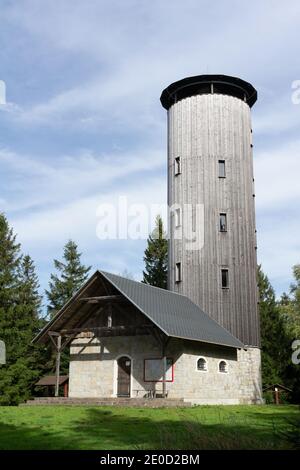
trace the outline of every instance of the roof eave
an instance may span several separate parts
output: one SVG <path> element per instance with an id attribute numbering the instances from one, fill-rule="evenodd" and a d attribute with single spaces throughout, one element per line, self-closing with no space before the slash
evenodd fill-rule
<path id="1" fill-rule="evenodd" d="M 53 325 L 55 325 L 56 321 L 60 319 L 65 312 L 69 307 L 91 283 L 95 282 L 94 281 L 100 273 L 98 269 L 75 294 L 69 300 L 56 314 L 45 326 L 33 339 L 31 342 L 33 344 L 40 342 Z"/>
<path id="2" fill-rule="evenodd" d="M 245 349 L 245 345 L 242 343 L 237 339 L 236 338 L 237 344 L 232 344 L 214 341 L 210 341 L 202 339 L 193 338 L 182 336 L 174 335 L 170 335 L 170 337 L 186 340 L 191 341 L 195 341 L 207 344 L 211 344 L 220 346 L 229 347 L 235 349 Z"/>

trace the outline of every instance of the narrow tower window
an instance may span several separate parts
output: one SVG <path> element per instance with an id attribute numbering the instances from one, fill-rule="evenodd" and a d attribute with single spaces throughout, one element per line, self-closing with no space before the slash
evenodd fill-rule
<path id="1" fill-rule="evenodd" d="M 181 160 L 179 156 L 175 158 L 175 176 L 181 174 Z"/>
<path id="2" fill-rule="evenodd" d="M 175 227 L 180 227 L 181 225 L 181 210 L 182 209 L 178 208 L 176 209 L 175 210 Z"/>
<path id="3" fill-rule="evenodd" d="M 179 263 L 176 263 L 175 272 L 175 281 L 177 282 L 181 282 L 182 278 L 181 265 L 180 261 Z"/>
<path id="4" fill-rule="evenodd" d="M 219 230 L 222 232 L 226 232 L 227 230 L 227 218 L 226 213 L 220 213 L 220 217 L 219 221 L 220 223 Z"/>
<path id="5" fill-rule="evenodd" d="M 219 178 L 224 178 L 226 177 L 225 166 L 225 160 L 219 160 L 218 165 L 219 163 Z"/>
<path id="6" fill-rule="evenodd" d="M 221 269 L 221 278 L 222 288 L 228 288 L 229 286 L 229 280 L 228 269 Z"/>

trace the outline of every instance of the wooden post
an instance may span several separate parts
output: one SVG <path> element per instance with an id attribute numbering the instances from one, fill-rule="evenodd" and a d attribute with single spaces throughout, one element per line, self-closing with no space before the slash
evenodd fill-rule
<path id="1" fill-rule="evenodd" d="M 166 398 L 166 380 L 167 362 L 165 352 L 165 342 L 163 342 L 162 353 L 162 357 L 163 373 L 162 394 L 163 398 Z"/>
<path id="2" fill-rule="evenodd" d="M 108 312 L 107 323 L 107 327 L 110 328 L 112 327 L 112 307 L 111 302 L 108 307 Z"/>
<path id="3" fill-rule="evenodd" d="M 167 361 L 166 356 L 164 356 L 163 359 L 163 398 L 166 398 L 167 394 L 166 385 L 166 377 Z"/>
<path id="4" fill-rule="evenodd" d="M 275 404 L 278 405 L 280 404 L 279 395 L 279 391 L 277 387 L 275 387 Z"/>
<path id="5" fill-rule="evenodd" d="M 55 393 L 55 397 L 58 397 L 59 395 L 59 390 L 60 372 L 60 368 L 61 350 L 61 336 L 60 334 L 57 338 L 57 342 L 56 359 L 56 376 Z"/>
<path id="6" fill-rule="evenodd" d="M 155 328 L 151 328 L 150 332 L 152 334 L 159 344 L 161 348 L 162 354 L 162 365 L 163 369 L 162 380 L 163 378 L 162 385 L 162 392 L 163 398 L 166 398 L 167 396 L 166 378 L 167 374 L 167 361 L 166 352 L 167 346 L 170 340 L 170 337 L 168 337 L 164 334 L 160 334 L 158 330 Z M 156 396 L 156 391 L 154 391 L 154 395 Z"/>

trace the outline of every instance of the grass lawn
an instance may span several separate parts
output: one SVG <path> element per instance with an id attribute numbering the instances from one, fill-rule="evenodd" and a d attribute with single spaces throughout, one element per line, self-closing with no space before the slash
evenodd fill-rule
<path id="1" fill-rule="evenodd" d="M 292 448 L 292 444 L 284 435 L 290 428 L 290 422 L 300 422 L 300 408 L 295 406 L 280 406 L 266 405 L 264 406 L 205 406 L 177 409 L 151 409 L 83 406 L 66 407 L 60 406 L 12 407 L 0 407 L 0 449 L 83 449 L 98 450 L 127 449 L 276 449 Z"/>

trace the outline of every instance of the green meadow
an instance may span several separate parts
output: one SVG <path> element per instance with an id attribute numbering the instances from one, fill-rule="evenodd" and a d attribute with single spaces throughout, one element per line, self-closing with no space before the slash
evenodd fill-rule
<path id="1" fill-rule="evenodd" d="M 188 408 L 162 409 L 78 406 L 0 407 L 0 449 L 72 449 L 87 450 L 138 449 L 146 450 L 153 449 L 292 449 L 299 447 L 300 407 L 285 405 L 280 406 L 270 405 L 262 406 L 203 406 Z"/>

